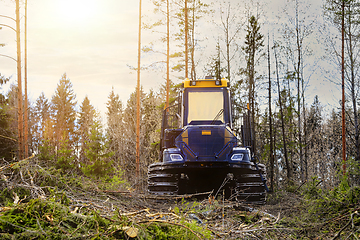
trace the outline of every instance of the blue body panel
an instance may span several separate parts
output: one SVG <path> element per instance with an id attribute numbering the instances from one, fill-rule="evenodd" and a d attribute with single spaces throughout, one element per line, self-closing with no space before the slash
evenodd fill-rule
<path id="1" fill-rule="evenodd" d="M 183 153 L 186 159 L 189 160 L 207 161 L 216 160 L 230 160 L 229 155 L 233 147 L 237 146 L 237 139 L 225 125 L 190 125 L 185 127 L 183 132 L 175 139 L 175 144 Z"/>

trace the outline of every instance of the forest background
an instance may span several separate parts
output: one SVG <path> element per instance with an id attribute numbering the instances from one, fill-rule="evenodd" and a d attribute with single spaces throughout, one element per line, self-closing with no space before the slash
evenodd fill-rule
<path id="1" fill-rule="evenodd" d="M 264 5 L 254 2 L 249 3 L 225 2 L 208 3 L 198 0 L 189 0 L 189 78 L 200 78 L 206 75 L 221 76 L 230 79 L 234 111 L 234 128 L 236 132 L 239 127 L 238 119 L 247 103 L 251 104 L 256 129 L 256 154 L 267 167 L 270 188 L 274 190 L 298 185 L 314 177 L 320 181 L 320 186 L 327 189 L 337 186 L 341 180 L 341 120 L 340 99 L 326 96 L 324 101 L 315 94 L 317 90 L 312 87 L 320 81 L 319 88 L 340 89 L 340 58 L 341 40 L 339 16 L 339 5 L 333 1 L 325 1 L 316 6 L 309 1 L 287 1 L 278 13 L 270 16 L 266 11 L 271 5 Z M 136 97 L 135 90 L 126 102 L 113 89 L 108 95 L 104 120 L 87 95 L 79 103 L 68 75 L 64 73 L 50 99 L 43 93 L 29 105 L 29 152 L 66 173 L 84 174 L 109 183 L 125 180 L 133 188 L 146 189 L 147 166 L 158 159 L 160 122 L 165 99 L 165 86 L 155 90 L 141 90 L 141 126 L 140 179 L 135 179 Z M 359 9 L 357 1 L 347 0 L 346 4 L 345 31 L 346 124 L 347 162 L 349 184 L 358 184 L 360 158 L 358 117 L 359 91 L 358 69 Z M 143 41 L 142 53 L 145 59 L 142 65 L 142 72 L 156 72 L 161 79 L 165 76 L 166 1 L 152 1 L 156 18 L 143 16 L 144 30 L 157 37 L 151 43 Z M 17 160 L 17 104 L 16 100 L 17 86 L 12 84 L 1 93 L 0 150 L 2 160 L 5 164 Z M 172 47 L 171 60 L 172 102 L 179 90 L 178 85 L 184 77 L 184 16 L 183 1 L 170 1 L 171 37 Z M 8 76 L 0 75 L 3 89 L 9 81 Z"/>

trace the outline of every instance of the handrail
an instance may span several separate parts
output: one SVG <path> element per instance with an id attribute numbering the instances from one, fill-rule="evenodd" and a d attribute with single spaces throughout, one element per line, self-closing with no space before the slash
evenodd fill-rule
<path id="1" fill-rule="evenodd" d="M 215 154 L 215 158 L 218 158 L 227 147 L 232 143 L 232 144 L 237 143 L 237 141 L 231 140 L 219 151 L 219 152 L 216 156 Z"/>

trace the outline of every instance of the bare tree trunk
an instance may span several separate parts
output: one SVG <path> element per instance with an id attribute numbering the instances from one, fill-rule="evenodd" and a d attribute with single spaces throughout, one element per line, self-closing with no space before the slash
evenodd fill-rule
<path id="1" fill-rule="evenodd" d="M 169 68 L 170 54 L 169 50 L 170 38 L 169 40 L 170 32 L 170 19 L 169 14 L 170 16 L 169 9 L 169 0 L 167 0 L 167 52 L 166 57 L 167 55 L 166 68 L 166 75 L 167 73 L 166 82 L 166 107 L 169 107 L 169 96 L 170 86 L 169 81 L 170 83 L 169 74 Z"/>
<path id="2" fill-rule="evenodd" d="M 19 0 L 16 0 L 16 27 L 17 57 L 17 71 L 18 91 L 17 97 L 18 99 L 18 148 L 19 146 L 18 158 L 21 159 L 23 158 L 23 140 L 23 117 L 22 104 L 23 106 L 22 99 L 22 89 L 21 68 L 21 64 L 20 33 L 20 11 Z"/>
<path id="3" fill-rule="evenodd" d="M 252 149 L 255 154 L 256 154 L 256 145 L 255 118 L 255 83 L 254 74 L 255 54 L 255 49 L 251 49 L 250 57 L 249 72 L 249 99 L 251 118 L 251 123 L 253 134 L 252 132 L 253 139 L 252 143 L 253 143 Z"/>
<path id="4" fill-rule="evenodd" d="M 300 73 L 301 64 L 302 58 L 300 36 L 299 22 L 298 11 L 298 1 L 296 1 L 296 31 L 296 40 L 298 56 L 297 67 L 296 71 L 297 79 L 297 93 L 298 121 L 298 137 L 299 153 L 300 169 L 301 181 L 304 182 L 304 175 L 303 156 L 302 137 L 301 116 L 301 91 L 300 86 L 301 86 L 300 82 L 302 81 L 302 77 Z"/>
<path id="5" fill-rule="evenodd" d="M 255 114 L 254 93 L 254 89 L 253 91 L 254 86 L 252 84 L 251 89 L 250 107 L 251 119 L 251 128 L 253 138 L 252 141 L 253 144 L 252 149 L 255 154 L 256 154 L 257 149 L 256 148 L 256 142 L 255 119 Z"/>
<path id="6" fill-rule="evenodd" d="M 279 103 L 281 118 L 281 123 L 282 133 L 284 152 L 285 163 L 287 170 L 287 179 L 288 183 L 291 181 L 292 177 L 292 171 L 289 162 L 287 150 L 287 145 L 285 133 L 285 127 L 283 109 L 282 105 L 281 92 L 279 79 L 278 68 L 278 64 L 276 51 L 276 47 L 275 46 L 274 50 L 276 66 L 276 72 L 278 91 L 279 99 Z"/>
<path id="7" fill-rule="evenodd" d="M 193 19 L 192 30 L 192 40 L 191 57 L 191 65 L 192 63 L 191 70 L 191 74 L 192 80 L 196 80 L 195 63 L 194 57 L 195 47 L 195 15 L 196 1 L 194 1 L 193 6 L 192 21 Z"/>
<path id="8" fill-rule="evenodd" d="M 136 119 L 136 182 L 140 181 L 139 180 L 140 174 L 140 71 L 141 45 L 141 6 L 141 0 L 139 2 L 139 18 L 138 47 L 138 59 L 137 80 L 137 108 Z"/>
<path id="9" fill-rule="evenodd" d="M 356 161 L 360 161 L 359 136 L 358 121 L 357 105 L 356 102 L 357 101 L 356 96 L 355 90 L 356 86 L 355 73 L 355 62 L 353 54 L 354 49 L 353 51 L 352 34 L 352 30 L 351 28 L 352 24 L 351 13 L 347 16 L 349 17 L 348 22 L 348 31 L 349 47 L 350 67 L 351 77 L 350 81 L 351 93 L 351 97 L 353 108 L 354 119 L 355 137 L 356 157 Z M 349 12 L 351 12 L 351 7 L 349 4 Z"/>
<path id="10" fill-rule="evenodd" d="M 291 89 L 290 78 L 288 78 L 287 81 L 287 97 L 289 100 L 289 106 L 291 107 L 287 108 L 292 111 L 294 105 L 293 99 L 291 95 Z M 292 112 L 289 113 L 288 110 L 287 112 L 289 119 L 288 125 L 289 123 L 288 130 L 289 132 L 293 132 L 289 129 L 292 129 L 294 126 L 294 118 Z M 290 147 L 290 149 L 288 149 L 288 154 L 289 166 L 292 166 L 292 159 L 294 155 L 294 148 Z M 289 142 L 294 142 L 294 134 L 289 134 L 288 141 Z M 286 133 L 286 124 L 284 120 L 285 130 L 285 135 Z M 284 112 L 284 107 L 283 110 Z"/>
<path id="11" fill-rule="evenodd" d="M 345 30 L 345 25 L 344 21 L 345 15 L 345 1 L 342 1 L 342 59 L 341 63 L 342 81 L 342 150 L 343 170 L 343 175 L 347 174 L 346 173 L 346 148 L 345 129 L 345 87 L 344 78 L 345 80 L 344 73 L 344 42 L 345 38 L 344 34 Z"/>
<path id="12" fill-rule="evenodd" d="M 270 151 L 270 191 L 273 191 L 274 189 L 274 163 L 273 144 L 273 136 L 272 127 L 273 129 L 272 122 L 272 118 L 271 99 L 271 75 L 270 56 L 269 37 L 268 35 L 268 72 L 269 76 L 268 87 L 268 92 L 269 98 L 268 102 L 269 106 L 269 123 Z"/>
<path id="13" fill-rule="evenodd" d="M 188 78 L 188 15 L 187 0 L 185 0 L 185 9 L 184 7 L 185 15 L 185 78 Z"/>
<path id="14" fill-rule="evenodd" d="M 231 56 L 231 53 L 237 51 L 231 51 L 231 45 L 238 35 L 238 34 L 242 29 L 235 21 L 235 19 L 237 19 L 233 17 L 237 15 L 232 13 L 231 14 L 231 10 L 238 10 L 238 6 L 234 9 L 231 5 L 229 1 L 226 9 L 222 10 L 222 8 L 220 9 L 224 14 L 224 19 L 222 13 L 221 16 L 221 21 L 223 30 L 225 35 L 225 40 L 226 52 L 227 53 L 223 54 L 226 60 L 225 60 L 227 64 L 227 78 L 230 82 L 231 84 L 231 60 L 233 59 L 234 55 Z M 230 36 L 231 27 L 235 25 L 234 33 Z"/>
<path id="15" fill-rule="evenodd" d="M 29 153 L 28 144 L 29 146 L 28 135 L 29 131 L 28 124 L 28 104 L 27 85 L 27 0 L 25 0 L 25 44 L 25 48 L 24 71 L 24 81 L 25 89 L 24 87 L 25 94 L 24 99 L 25 97 L 24 108 L 24 120 L 25 124 L 24 135 L 25 153 L 24 157 L 27 158 Z"/>
<path id="16" fill-rule="evenodd" d="M 355 136 L 355 140 L 356 154 L 357 154 L 356 159 L 359 163 L 360 161 L 360 155 L 359 136 L 359 132 L 358 119 L 357 106 L 356 102 L 355 85 L 355 78 L 353 78 L 351 82 L 351 95 L 353 107 L 354 120 Z M 352 69 L 352 75 L 354 70 L 355 69 Z"/>
<path id="17" fill-rule="evenodd" d="M 277 159 L 276 150 L 276 144 L 274 144 L 273 148 L 274 150 L 273 157 L 274 155 L 274 164 L 275 168 L 274 173 L 274 188 L 273 186 L 274 190 L 279 184 L 279 168 Z M 277 139 L 277 133 L 276 135 L 277 129 L 277 125 L 275 122 L 274 127 L 274 132 L 273 136 L 274 140 L 273 138 L 274 143 L 276 143 Z"/>
<path id="18" fill-rule="evenodd" d="M 302 91 L 303 97 L 302 95 L 303 105 L 303 113 L 304 125 L 303 123 L 304 138 L 303 142 L 305 146 L 304 151 L 303 165 L 305 173 L 305 182 L 308 178 L 308 156 L 307 139 L 306 122 L 306 117 L 305 102 L 305 98 L 304 93 L 305 95 L 304 88 L 304 81 L 302 81 Z"/>

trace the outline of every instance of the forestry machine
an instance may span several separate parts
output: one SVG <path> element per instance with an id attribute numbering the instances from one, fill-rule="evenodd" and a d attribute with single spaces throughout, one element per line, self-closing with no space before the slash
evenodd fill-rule
<path id="1" fill-rule="evenodd" d="M 267 190 L 264 164 L 256 164 L 252 149 L 253 137 L 251 126 L 250 114 L 246 113 L 242 117 L 241 131 L 242 145 L 239 141 L 232 130 L 232 115 L 229 88 L 229 81 L 225 79 L 214 79 L 207 77 L 203 79 L 193 81 L 186 79 L 183 83 L 183 88 L 179 94 L 178 103 L 174 105 L 164 109 L 162 123 L 160 146 L 160 161 L 150 165 L 148 169 L 148 191 L 153 194 L 166 195 L 178 195 L 211 192 L 214 197 L 219 193 L 225 193 L 225 198 L 257 204 L 264 204 Z"/>

